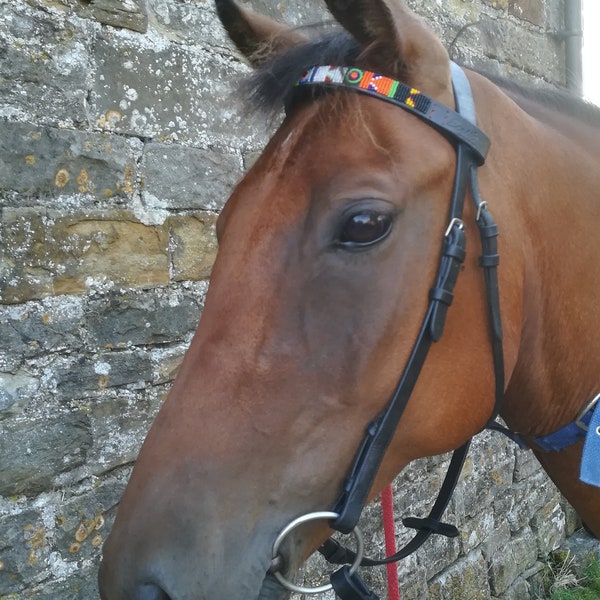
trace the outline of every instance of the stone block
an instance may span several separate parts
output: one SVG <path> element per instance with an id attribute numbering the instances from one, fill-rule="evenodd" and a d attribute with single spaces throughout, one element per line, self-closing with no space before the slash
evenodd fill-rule
<path id="1" fill-rule="evenodd" d="M 520 19 L 526 20 L 536 25 L 541 26 L 545 25 L 545 4 L 544 0 L 509 0 L 509 13 L 514 16 Z"/>
<path id="2" fill-rule="evenodd" d="M 535 537 L 530 528 L 526 528 L 516 536 L 515 536 L 505 543 L 501 551 L 497 552 L 489 558 L 489 576 L 492 590 L 495 595 L 503 594 L 516 580 L 519 574 L 535 565 L 537 558 L 537 551 L 535 543 Z"/>
<path id="3" fill-rule="evenodd" d="M 184 46 L 150 35 L 144 37 L 124 31 L 103 31 L 98 34 L 93 59 L 97 67 L 97 75 L 92 88 L 90 111 L 96 126 L 122 134 L 154 139 L 161 142 L 169 141 L 203 148 L 216 147 L 239 147 L 241 143 L 252 143 L 259 130 L 250 119 L 242 118 L 233 88 L 234 82 L 244 76 L 248 69 L 240 63 L 223 57 L 221 53 L 202 46 Z"/>
<path id="4" fill-rule="evenodd" d="M 20 494 L 34 495 L 51 488 L 57 475 L 84 464 L 87 451 L 92 444 L 92 437 L 89 417 L 81 412 L 75 410 L 61 415 L 29 420 L 13 418 L 0 422 L 0 484 L 0 495 L 11 496 Z"/>
<path id="5" fill-rule="evenodd" d="M 429 582 L 429 600 L 436 600 L 478 600 L 490 599 L 490 591 L 487 579 L 487 566 L 480 552 L 475 551 L 461 558 Z"/>
<path id="6" fill-rule="evenodd" d="M 494 514 L 486 511 L 481 513 L 461 524 L 460 530 L 462 553 L 466 554 L 483 544 L 497 545 L 499 540 L 503 538 L 505 533 L 509 534 L 507 528 L 495 528 Z"/>
<path id="7" fill-rule="evenodd" d="M 514 479 L 516 482 L 523 481 L 537 472 L 542 472 L 542 468 L 532 451 L 526 450 L 516 450 L 516 458 L 514 474 Z"/>
<path id="8" fill-rule="evenodd" d="M 178 347 L 174 348 L 160 349 L 154 352 L 152 356 L 152 360 L 154 365 L 154 380 L 156 384 L 162 384 L 172 382 L 175 378 L 187 348 Z"/>
<path id="9" fill-rule="evenodd" d="M 209 212 L 199 212 L 191 214 L 170 217 L 168 222 L 170 235 L 170 240 L 172 272 L 172 280 L 177 281 L 183 281 L 187 280 L 198 281 L 209 277 L 217 254 L 218 246 L 216 235 L 216 228 L 217 215 Z"/>
<path id="10" fill-rule="evenodd" d="M 168 233 L 165 227 L 143 225 L 132 215 L 123 211 L 103 212 L 99 211 L 70 213 L 67 217 L 58 212 L 27 209 L 6 209 L 2 211 L 0 226 L 0 238 L 4 243 L 4 253 L 0 257 L 0 301 L 7 303 L 21 302 L 50 295 L 79 294 L 99 285 L 149 287 L 167 283 L 169 279 Z"/>
<path id="11" fill-rule="evenodd" d="M 18 194 L 19 206 L 23 206 L 23 197 L 38 198 L 50 195 L 54 197 L 82 195 L 95 200 L 106 200 L 116 197 L 130 197 L 137 187 L 137 158 L 141 151 L 141 142 L 99 133 L 83 132 L 32 125 L 18 122 L 0 121 L 0 193 L 10 199 L 13 193 Z"/>
<path id="12" fill-rule="evenodd" d="M 438 535 L 439 536 L 432 536 L 428 541 L 418 552 L 417 557 L 420 563 L 425 569 L 427 580 L 430 580 L 435 576 L 442 572 L 447 566 L 452 564 L 459 559 L 461 542 L 459 538 L 449 538 Z"/>
<path id="13" fill-rule="evenodd" d="M 148 18 L 146 6 L 144 0 L 91 0 L 90 7 L 93 15 L 99 22 L 116 27 L 121 27 L 144 33 L 147 31 L 148 23 Z"/>
<path id="14" fill-rule="evenodd" d="M 42 10 L 31 8 L 28 2 L 1 2 L 0 7 L 0 106 L 0 116 L 23 119 L 24 114 L 28 120 L 75 126 L 87 123 L 86 99 L 94 70 L 89 54 L 93 41 L 92 30 L 73 21 L 67 11 L 48 11 L 45 5 Z"/>
<path id="15" fill-rule="evenodd" d="M 172 292 L 162 291 L 133 292 L 125 294 L 111 294 L 99 300 L 93 300 L 89 302 L 88 334 L 92 345 L 98 348 L 121 348 L 129 346 L 152 345 L 170 343 L 181 341 L 195 330 L 200 314 L 199 300 L 191 295 Z"/>
<path id="16" fill-rule="evenodd" d="M 558 500 L 556 489 L 544 471 L 538 471 L 527 479 L 512 486 L 512 494 L 506 496 L 499 502 L 494 502 L 495 520 L 502 519 L 507 522 L 512 532 L 515 533 L 530 525 L 535 513 L 539 507 Z"/>
<path id="17" fill-rule="evenodd" d="M 557 497 L 535 512 L 532 521 L 532 527 L 536 535 L 537 544 L 540 556 L 544 556 L 561 546 L 565 536 L 565 514 L 560 505 L 558 497 Z"/>
<path id="18" fill-rule="evenodd" d="M 155 386 L 142 392 L 135 393 L 120 390 L 118 395 L 105 394 L 95 400 L 90 406 L 89 412 L 94 434 L 94 444 L 88 453 L 88 471 L 99 476 L 118 467 L 126 466 L 133 463 L 156 415 L 168 393 L 169 386 Z M 59 479 L 59 483 L 71 484 L 67 473 L 63 479 Z"/>
<path id="19" fill-rule="evenodd" d="M 531 598 L 532 586 L 526 579 L 519 577 L 508 587 L 500 597 L 503 600 L 523 600 L 527 598 Z"/>
<path id="20" fill-rule="evenodd" d="M 509 526 L 505 519 L 498 521 L 494 518 L 493 521 L 494 527 L 482 541 L 481 549 L 485 558 L 489 562 L 493 562 L 495 555 L 503 552 L 506 545 L 511 540 L 511 534 Z M 489 518 L 484 520 L 488 522 Z"/>
<path id="21" fill-rule="evenodd" d="M 131 385 L 143 388 L 146 382 L 151 380 L 153 371 L 150 359 L 145 353 L 124 351 L 122 352 L 106 352 L 91 358 L 83 357 L 66 367 L 59 368 L 56 374 L 56 384 L 57 390 L 63 400 L 69 401 L 75 398 L 82 398 L 109 388 Z"/>
<path id="22" fill-rule="evenodd" d="M 14 598 L 4 594 L 15 594 L 18 599 L 31 598 L 97 600 L 97 570 L 102 543 L 113 522 L 118 502 L 123 492 L 130 469 L 115 472 L 103 480 L 88 481 L 79 486 L 43 494 L 37 500 L 33 508 L 27 508 L 21 499 L 7 500 L 0 515 L 0 562 L 4 565 L 0 572 L 0 598 Z"/>
<path id="23" fill-rule="evenodd" d="M 78 297 L 63 297 L 59 299 L 50 297 L 41 303 L 30 303 L 22 305 L 0 307 L 0 371 L 13 372 L 20 366 L 25 358 L 29 358 L 52 352 L 81 347 L 80 327 L 82 326 L 83 312 L 82 300 Z"/>
<path id="24" fill-rule="evenodd" d="M 174 145 L 151 143 L 145 145 L 141 166 L 141 176 L 144 183 L 142 191 L 142 200 L 146 206 L 159 209 L 220 211 L 236 183 L 242 176 L 239 159 L 233 155 L 210 150 L 203 150 Z"/>
<path id="25" fill-rule="evenodd" d="M 0 517 L 0 559 L 4 567 L 0 570 L 0 597 L 5 598 L 10 594 L 17 594 L 23 590 L 28 582 L 38 573 L 40 561 L 46 560 L 48 556 L 47 531 L 40 514 L 33 510 L 25 510 L 19 514 Z"/>
<path id="26" fill-rule="evenodd" d="M 26 405 L 31 396 L 36 392 L 39 386 L 39 380 L 35 377 L 33 377 L 26 371 L 22 369 L 14 373 L 0 373 L 0 419 L 7 414 L 8 410 L 13 411 L 18 408 L 21 409 Z"/>

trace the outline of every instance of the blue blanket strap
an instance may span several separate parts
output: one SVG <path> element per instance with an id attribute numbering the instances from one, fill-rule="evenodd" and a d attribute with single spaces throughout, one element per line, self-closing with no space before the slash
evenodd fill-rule
<path id="1" fill-rule="evenodd" d="M 592 419 L 594 408 L 590 408 L 584 414 L 574 421 L 554 432 L 550 434 L 534 438 L 535 443 L 542 449 L 546 451 L 559 451 L 575 443 L 581 438 L 586 436 L 589 430 L 589 424 Z M 600 406 L 597 402 L 596 409 Z"/>
<path id="2" fill-rule="evenodd" d="M 596 401 L 596 405 L 594 409 L 590 409 L 593 413 L 591 419 L 588 424 L 588 429 L 583 450 L 580 471 L 580 480 L 585 483 L 596 487 L 600 487 L 600 402 Z"/>
<path id="3" fill-rule="evenodd" d="M 580 480 L 585 483 L 600 488 L 600 393 L 591 402 L 586 405 L 576 420 L 550 434 L 533 438 L 536 445 L 544 451 L 559 451 L 575 443 L 581 439 L 585 438 L 580 467 Z M 521 436 L 507 430 L 502 432 L 509 436 L 523 448 L 525 444 Z M 491 429 L 500 430 L 505 429 L 493 422 Z"/>

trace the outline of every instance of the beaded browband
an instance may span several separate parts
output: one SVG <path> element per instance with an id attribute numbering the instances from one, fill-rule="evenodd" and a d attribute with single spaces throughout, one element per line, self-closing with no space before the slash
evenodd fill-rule
<path id="1" fill-rule="evenodd" d="M 484 163 L 489 147 L 489 140 L 483 132 L 455 111 L 425 95 L 418 90 L 386 76 L 353 67 L 327 66 L 313 66 L 297 81 L 296 87 L 310 86 L 341 87 L 367 94 L 389 102 L 411 112 L 441 132 L 468 146 L 474 153 L 475 162 L 480 165 Z"/>

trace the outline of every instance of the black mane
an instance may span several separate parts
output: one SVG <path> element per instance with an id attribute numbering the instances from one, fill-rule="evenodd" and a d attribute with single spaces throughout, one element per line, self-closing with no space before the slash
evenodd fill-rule
<path id="1" fill-rule="evenodd" d="M 361 51 L 357 41 L 345 31 L 324 33 L 319 38 L 296 47 L 278 55 L 258 68 L 242 85 L 242 90 L 252 108 L 273 117 L 280 112 L 296 82 L 310 67 L 317 65 L 357 66 Z M 571 116 L 588 124 L 600 126 L 600 109 L 565 90 L 541 88 L 519 84 L 507 79 L 481 71 L 477 71 L 510 95 L 519 97 L 536 103 L 551 110 Z M 310 31 L 320 29 L 322 25 L 305 28 Z"/>
<path id="2" fill-rule="evenodd" d="M 317 65 L 351 66 L 357 63 L 360 53 L 360 48 L 355 39 L 345 32 L 330 32 L 311 42 L 298 46 L 278 55 L 257 69 L 242 85 L 242 89 L 249 101 L 252 108 L 273 116 L 281 110 L 295 84 L 310 67 Z M 309 29 L 317 28 L 321 26 L 314 26 Z"/>

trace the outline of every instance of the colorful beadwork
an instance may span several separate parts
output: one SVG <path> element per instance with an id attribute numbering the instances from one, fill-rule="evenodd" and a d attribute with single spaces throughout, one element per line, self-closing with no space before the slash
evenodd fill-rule
<path id="1" fill-rule="evenodd" d="M 325 84 L 338 84 L 350 86 L 403 103 L 407 106 L 423 113 L 427 112 L 432 100 L 423 95 L 419 90 L 412 88 L 393 79 L 370 71 L 363 70 L 353 67 L 321 66 L 311 67 L 300 79 L 296 85 Z"/>

